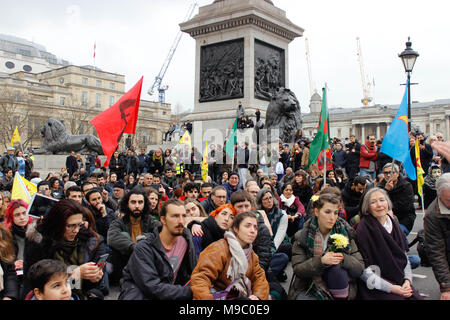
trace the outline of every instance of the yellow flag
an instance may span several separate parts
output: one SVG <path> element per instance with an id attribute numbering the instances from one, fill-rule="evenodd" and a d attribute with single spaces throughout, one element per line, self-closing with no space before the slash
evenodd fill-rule
<path id="1" fill-rule="evenodd" d="M 19 142 L 20 143 L 21 141 L 18 129 L 18 128 L 16 125 L 11 141 L 11 147 L 13 147 L 15 142 Z"/>
<path id="2" fill-rule="evenodd" d="M 205 145 L 205 150 L 204 152 L 202 164 L 201 166 L 202 178 L 205 182 L 207 181 L 208 173 L 208 148 L 207 141 Z"/>
<path id="3" fill-rule="evenodd" d="M 420 155 L 419 143 L 418 139 L 416 139 L 415 146 L 416 167 L 417 169 L 417 178 L 418 192 L 421 197 L 423 197 L 422 192 L 422 187 L 424 183 L 424 177 L 423 179 L 424 171 L 421 164 Z"/>
<path id="4" fill-rule="evenodd" d="M 31 201 L 31 197 L 19 173 L 17 172 L 16 172 L 13 183 L 13 186 L 11 192 L 11 200 L 14 200 L 21 199 L 27 203 L 29 204 Z"/>
<path id="5" fill-rule="evenodd" d="M 24 184 L 27 190 L 31 197 L 37 192 L 37 186 L 26 179 L 24 177 L 20 176 L 20 177 Z"/>
<path id="6" fill-rule="evenodd" d="M 190 148 L 192 148 L 191 139 L 189 132 L 186 130 L 182 137 L 179 141 L 180 144 L 185 144 L 189 145 Z"/>

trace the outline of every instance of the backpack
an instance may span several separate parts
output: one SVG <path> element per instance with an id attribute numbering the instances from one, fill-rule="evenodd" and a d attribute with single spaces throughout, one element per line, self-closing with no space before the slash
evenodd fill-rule
<path id="1" fill-rule="evenodd" d="M 276 165 L 275 173 L 278 174 L 284 174 L 284 168 L 282 163 L 280 162 L 279 161 Z"/>
<path id="2" fill-rule="evenodd" d="M 429 262 L 425 248 L 425 236 L 424 229 L 421 229 L 418 233 L 415 239 L 409 244 L 409 249 L 417 243 L 417 251 L 421 260 L 421 266 L 428 267 L 432 266 Z"/>

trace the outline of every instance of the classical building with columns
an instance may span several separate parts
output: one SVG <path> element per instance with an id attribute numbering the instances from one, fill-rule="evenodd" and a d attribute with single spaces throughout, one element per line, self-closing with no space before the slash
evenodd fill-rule
<path id="1" fill-rule="evenodd" d="M 329 116 L 330 136 L 344 139 L 353 133 L 359 141 L 364 141 L 368 134 L 375 134 L 377 139 L 384 137 L 398 110 L 399 105 L 378 105 L 350 108 L 329 108 Z M 429 102 L 419 102 L 413 101 L 411 105 L 411 113 L 412 127 L 419 127 L 427 136 L 431 136 L 439 132 L 443 134 L 444 139 L 448 140 L 450 136 L 450 99 L 442 99 Z M 319 94 L 315 93 L 311 98 L 310 106 L 310 113 L 303 115 L 303 134 L 309 137 L 313 137 L 317 131 L 318 120 L 319 118 L 322 100 Z"/>
<path id="2" fill-rule="evenodd" d="M 40 130 L 49 117 L 63 121 L 69 134 L 96 134 L 95 128 L 89 123 L 91 119 L 117 102 L 125 92 L 125 75 L 104 71 L 94 66 L 76 66 L 49 53 L 43 46 L 15 37 L 0 35 L 0 151 L 4 151 L 9 142 L 15 126 L 18 126 L 23 148 L 37 148 L 41 146 L 42 140 Z M 136 134 L 133 145 L 137 147 L 145 147 L 149 145 L 162 143 L 162 137 L 172 121 L 170 104 L 141 100 Z"/>

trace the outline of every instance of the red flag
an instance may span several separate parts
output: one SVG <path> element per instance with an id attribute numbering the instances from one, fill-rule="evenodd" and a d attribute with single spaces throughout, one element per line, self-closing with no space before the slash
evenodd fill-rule
<path id="1" fill-rule="evenodd" d="M 143 77 L 142 77 L 137 84 L 119 99 L 117 103 L 98 115 L 93 119 L 90 122 L 95 128 L 101 142 L 103 151 L 107 158 L 103 166 L 108 166 L 109 162 L 121 139 L 124 133 L 135 134 L 137 120 L 138 116 Z"/>
<path id="2" fill-rule="evenodd" d="M 329 171 L 333 169 L 332 158 L 331 149 L 327 147 L 326 152 L 326 170 Z M 324 167 L 324 158 L 323 153 L 325 150 L 322 150 L 319 155 L 318 160 L 317 158 L 317 163 L 319 170 L 319 171 L 323 171 Z"/>

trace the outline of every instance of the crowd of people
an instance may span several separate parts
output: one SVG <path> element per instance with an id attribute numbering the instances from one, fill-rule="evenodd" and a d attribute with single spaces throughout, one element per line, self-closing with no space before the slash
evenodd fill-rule
<path id="1" fill-rule="evenodd" d="M 0 206 L 0 300 L 102 300 L 109 294 L 112 285 L 120 288 L 119 300 L 163 299 L 168 300 L 285 300 L 381 300 L 423 299 L 413 285 L 412 270 L 422 264 L 425 256 L 411 255 L 407 238 L 415 223 L 414 197 L 417 192 L 416 182 L 407 180 L 401 165 L 380 152 L 380 142 L 371 134 L 362 145 L 352 136 L 347 139 L 333 139 L 331 165 L 324 175 L 318 164 L 307 166 L 310 140 L 303 137 L 300 129 L 292 146 L 280 142 L 278 150 L 271 150 L 264 144 L 260 146 L 244 144 L 236 147 L 236 165 L 230 164 L 220 146 L 211 146 L 207 181 L 201 179 L 201 153 L 193 148 L 189 160 L 173 150 L 140 150 L 138 156 L 132 148 L 124 152 L 115 151 L 107 168 L 101 166 L 97 154 L 77 155 L 73 152 L 67 157 L 66 167 L 42 177 L 33 169 L 32 156 L 10 148 L 0 160 L 2 168 Z M 425 171 L 424 208 L 428 210 L 424 220 L 426 260 L 433 269 L 443 299 L 450 299 L 450 236 L 450 180 L 447 145 L 440 141 L 433 150 L 420 131 L 415 134 L 421 141 L 422 165 Z M 11 200 L 12 178 L 17 170 L 36 185 L 39 193 L 59 200 L 38 219 L 26 214 L 29 204 L 21 199 Z M 292 279 L 287 277 L 286 267 L 291 262 L 293 271 Z M 284 290 L 282 283 L 289 283 L 289 291 Z"/>

